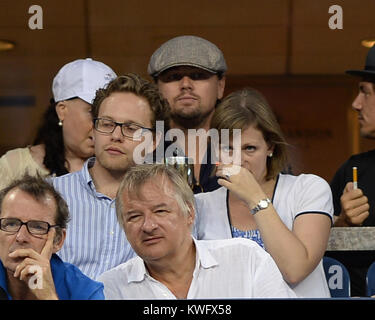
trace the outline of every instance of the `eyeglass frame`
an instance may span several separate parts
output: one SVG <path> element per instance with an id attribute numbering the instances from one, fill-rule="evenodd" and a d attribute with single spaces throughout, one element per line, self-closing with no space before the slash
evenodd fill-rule
<path id="1" fill-rule="evenodd" d="M 52 225 L 45 221 L 37 220 L 28 220 L 27 222 L 23 222 L 23 221 L 17 218 L 11 218 L 7 217 L 9 218 L 0 218 L 0 230 L 11 234 L 15 234 L 19 232 L 23 225 L 26 225 L 26 228 L 29 233 L 30 234 L 34 236 L 44 235 L 48 234 L 48 233 L 51 228 L 55 228 L 60 227 L 61 229 L 61 226 L 57 224 L 56 225 Z M 8 219 L 12 219 L 20 222 L 21 223 L 18 230 L 16 231 L 8 231 L 3 229 L 2 226 L 2 220 L 10 220 Z M 41 222 L 47 224 L 47 231 L 44 233 L 32 233 L 29 228 L 28 223 L 30 223 L 31 222 Z"/>
<path id="2" fill-rule="evenodd" d="M 117 122 L 111 119 L 97 117 L 93 119 L 94 129 L 103 134 L 111 134 L 115 131 L 118 126 L 120 127 L 121 133 L 123 136 L 128 138 L 133 139 L 133 137 L 131 136 L 125 135 L 123 131 L 123 126 L 126 127 L 128 127 L 132 125 L 137 127 L 140 129 L 142 129 L 142 135 L 145 129 L 146 130 L 154 131 L 154 129 L 141 126 L 141 125 L 134 123 L 135 122 L 130 123 L 122 122 L 124 123 Z M 98 129 L 96 124 L 98 121 L 99 120 L 106 120 L 111 122 L 115 124 L 115 125 L 112 131 L 111 132 L 107 132 L 101 131 Z"/>

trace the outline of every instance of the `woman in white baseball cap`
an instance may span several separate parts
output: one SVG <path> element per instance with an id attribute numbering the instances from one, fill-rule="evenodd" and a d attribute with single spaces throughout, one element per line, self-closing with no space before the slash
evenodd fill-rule
<path id="1" fill-rule="evenodd" d="M 94 146 L 92 136 L 92 128 L 91 105 L 97 89 L 102 88 L 116 76 L 113 70 L 104 63 L 87 58 L 88 59 L 79 59 L 66 64 L 59 71 L 53 80 L 52 88 L 53 94 L 50 105 L 46 111 L 32 146 L 10 150 L 0 158 L 0 190 L 13 180 L 23 175 L 26 170 L 31 175 L 39 174 L 43 176 L 53 175 L 58 176 L 81 169 L 84 161 L 94 154 Z"/>

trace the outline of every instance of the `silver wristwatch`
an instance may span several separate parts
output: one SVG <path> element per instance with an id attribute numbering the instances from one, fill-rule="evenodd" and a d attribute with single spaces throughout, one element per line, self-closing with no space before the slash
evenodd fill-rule
<path id="1" fill-rule="evenodd" d="M 271 202 L 272 201 L 268 198 L 265 199 L 261 200 L 260 200 L 256 206 L 252 209 L 250 211 L 252 215 L 255 215 L 258 211 L 263 210 L 267 208 Z"/>

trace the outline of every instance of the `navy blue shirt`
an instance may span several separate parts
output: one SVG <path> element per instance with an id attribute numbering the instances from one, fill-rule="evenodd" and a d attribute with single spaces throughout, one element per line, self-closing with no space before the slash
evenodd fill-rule
<path id="1" fill-rule="evenodd" d="M 102 283 L 91 279 L 85 275 L 75 266 L 69 263 L 64 262 L 55 254 L 53 254 L 50 261 L 52 273 L 57 294 L 60 300 L 104 300 L 104 295 L 103 291 L 104 287 Z M 0 262 L 0 286 L 7 295 L 8 299 L 12 299 L 8 291 L 6 277 L 6 271 L 1 261 Z"/>
<path id="2" fill-rule="evenodd" d="M 217 181 L 218 179 L 214 173 L 215 167 L 216 167 L 215 163 L 211 163 L 210 161 L 211 157 L 211 150 L 210 143 L 208 143 L 207 148 L 206 155 L 207 163 L 205 164 L 201 164 L 200 169 L 200 174 L 199 181 L 198 183 L 194 177 L 194 185 L 193 190 L 194 194 L 200 193 L 203 192 L 210 192 L 215 190 L 221 187 L 218 183 Z"/>
<path id="3" fill-rule="evenodd" d="M 210 161 L 213 159 L 218 159 L 211 149 L 211 144 L 209 140 L 207 144 L 206 154 L 205 155 L 206 163 L 200 164 L 200 168 L 199 181 L 196 180 L 194 176 L 193 181 L 193 185 L 192 190 L 194 194 L 213 191 L 221 187 L 217 182 L 218 178 L 216 177 L 214 172 L 216 165 L 216 160 L 214 164 Z M 176 156 L 185 156 L 184 152 L 180 148 L 176 148 L 173 155 Z M 174 142 L 164 139 L 164 150 L 165 154 L 168 147 Z M 152 158 L 147 160 L 152 162 L 156 160 L 156 151 L 151 155 Z"/>

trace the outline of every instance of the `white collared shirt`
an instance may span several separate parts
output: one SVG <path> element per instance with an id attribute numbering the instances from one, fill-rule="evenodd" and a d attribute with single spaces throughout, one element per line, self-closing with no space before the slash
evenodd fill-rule
<path id="1" fill-rule="evenodd" d="M 253 241 L 237 238 L 236 239 L 214 240 L 194 240 L 196 248 L 196 263 L 191 284 L 188 292 L 187 299 L 243 298 L 292 298 L 296 297 L 294 293 L 286 283 L 271 256 Z M 176 299 L 173 293 L 163 284 L 150 276 L 141 257 L 136 257 L 102 274 L 98 280 L 104 283 L 104 292 L 107 300 L 126 299 Z"/>

